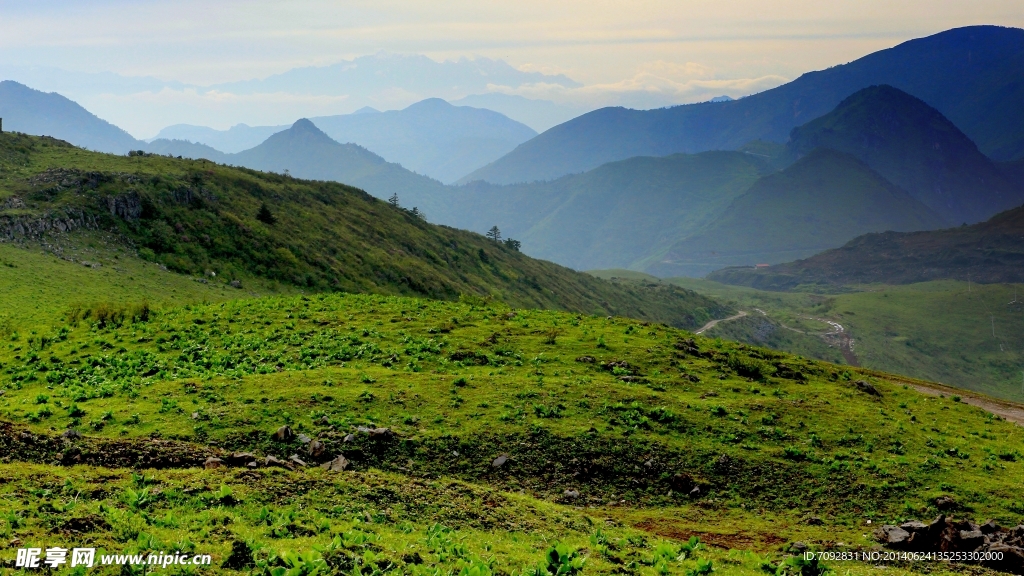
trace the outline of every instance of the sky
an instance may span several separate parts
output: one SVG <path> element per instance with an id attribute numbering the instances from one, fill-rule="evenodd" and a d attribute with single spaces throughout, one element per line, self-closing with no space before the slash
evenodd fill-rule
<path id="1" fill-rule="evenodd" d="M 234 123 L 269 124 L 312 115 L 350 112 L 370 101 L 395 109 L 432 95 L 407 88 L 392 97 L 340 93 L 302 96 L 281 91 L 244 97 L 202 87 L 275 75 L 294 68 L 327 65 L 381 52 L 424 55 L 436 61 L 465 58 L 501 59 L 518 70 L 565 75 L 582 85 L 571 89 L 539 82 L 486 88 L 559 103 L 576 110 L 619 104 L 639 107 L 699 101 L 721 94 L 737 97 L 776 86 L 809 71 L 843 63 L 910 39 L 965 25 L 990 24 L 1024 27 L 1024 0 L 785 1 L 725 0 L 453 0 L 430 2 L 407 0 L 291 1 L 235 0 L 200 1 L 98 0 L 17 2 L 0 0 L 0 74 L 12 77 L 31 66 L 66 71 L 155 77 L 166 85 L 120 90 L 25 75 L 70 97 L 137 136 L 146 137 L 168 123 L 193 122 L 225 128 Z"/>

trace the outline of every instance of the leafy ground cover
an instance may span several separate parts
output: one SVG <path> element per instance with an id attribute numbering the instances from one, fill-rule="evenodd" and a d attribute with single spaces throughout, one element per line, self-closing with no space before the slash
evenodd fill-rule
<path id="1" fill-rule="evenodd" d="M 101 321 L 92 308 L 42 330 L 8 335 L 0 351 L 0 417 L 14 425 L 4 435 L 6 530 L 11 539 L 40 542 L 69 512 L 64 507 L 79 494 L 69 516 L 86 518 L 61 537 L 88 538 L 110 548 L 158 546 L 212 550 L 223 563 L 240 540 L 263 561 L 287 565 L 302 554 L 323 558 L 333 570 L 445 573 L 476 569 L 507 573 L 533 569 L 556 539 L 588 561 L 584 573 L 690 573 L 709 561 L 728 573 L 757 573 L 764 562 L 779 564 L 796 538 L 816 547 L 871 547 L 871 523 L 936 516 L 939 496 L 951 497 L 963 516 L 1015 525 L 1024 513 L 1018 489 L 1024 473 L 1020 428 L 952 398 L 927 397 L 900 384 L 843 367 L 628 319 L 517 309 L 479 300 L 448 302 L 375 295 L 294 295 L 155 308 L 144 318 Z M 285 459 L 295 453 L 312 466 L 344 453 L 349 470 L 199 469 L 204 458 L 243 450 Z M 430 541 L 441 531 L 466 550 L 443 557 Z M 704 554 L 685 555 L 681 545 L 695 534 L 705 542 Z M 869 380 L 882 396 L 867 394 L 852 382 Z M 274 431 L 288 424 L 297 436 L 275 440 Z M 298 434 L 317 440 L 324 449 L 315 455 Z M 68 427 L 85 433 L 85 438 L 59 436 Z M 359 429 L 389 428 L 388 434 L 359 433 Z M 853 574 L 871 567 L 850 565 Z"/>

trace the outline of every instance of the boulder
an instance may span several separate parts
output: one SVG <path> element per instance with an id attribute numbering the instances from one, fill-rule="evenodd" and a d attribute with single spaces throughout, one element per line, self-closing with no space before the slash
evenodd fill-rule
<path id="1" fill-rule="evenodd" d="M 990 519 L 980 526 L 979 529 L 982 533 L 987 534 L 991 534 L 1000 531 L 1000 527 L 995 521 L 994 519 Z"/>
<path id="2" fill-rule="evenodd" d="M 493 460 L 491 464 L 493 468 L 501 468 L 509 459 L 508 454 L 502 454 Z"/>
<path id="3" fill-rule="evenodd" d="M 224 462 L 222 459 L 214 457 L 208 457 L 203 464 L 206 469 L 212 469 L 219 468 L 224 466 Z"/>
<path id="4" fill-rule="evenodd" d="M 273 456 L 266 456 L 264 460 L 264 466 L 269 467 L 277 467 L 284 468 L 289 470 L 293 470 L 294 466 L 290 463 L 279 459 Z"/>
<path id="5" fill-rule="evenodd" d="M 232 466 L 245 466 L 256 461 L 257 459 L 255 455 L 247 452 L 236 452 L 226 457 L 227 463 Z"/>
<path id="6" fill-rule="evenodd" d="M 372 428 L 370 427 L 361 426 L 357 428 L 357 432 L 367 434 L 371 439 L 376 438 L 389 438 L 394 436 L 394 434 L 389 428 L 381 427 Z"/>
<path id="7" fill-rule="evenodd" d="M 289 457 L 288 461 L 294 465 L 300 467 L 305 467 L 308 465 L 302 460 L 301 460 L 297 454 L 294 454 Z"/>
<path id="8" fill-rule="evenodd" d="M 941 496 L 936 498 L 934 502 L 937 508 L 942 511 L 955 509 L 959 506 L 956 500 L 950 496 Z"/>
<path id="9" fill-rule="evenodd" d="M 78 431 L 74 429 L 67 429 L 62 435 L 63 438 L 71 440 L 82 438 L 82 434 Z"/>
<path id="10" fill-rule="evenodd" d="M 863 392 L 869 395 L 881 397 L 881 393 L 870 383 L 864 380 L 857 380 L 852 383 L 854 387 Z"/>
<path id="11" fill-rule="evenodd" d="M 345 470 L 348 466 L 349 462 L 343 455 L 339 455 L 334 459 L 321 465 L 320 467 L 331 472 L 340 472 Z"/>
<path id="12" fill-rule="evenodd" d="M 289 426 L 285 425 L 280 427 L 273 435 L 273 440 L 280 442 L 289 442 L 294 439 L 295 435 L 293 431 Z"/>
<path id="13" fill-rule="evenodd" d="M 570 489 L 566 489 L 563 493 L 563 497 L 568 500 L 574 500 L 580 497 L 580 492 L 576 490 Z"/>
<path id="14" fill-rule="evenodd" d="M 312 438 L 304 434 L 298 434 L 297 438 L 300 443 L 305 444 L 309 444 L 312 440 Z"/>
<path id="15" fill-rule="evenodd" d="M 924 531 L 928 529 L 928 525 L 922 522 L 915 520 L 910 520 L 900 525 L 900 529 L 901 528 L 912 534 Z"/>
<path id="16" fill-rule="evenodd" d="M 306 451 L 308 455 L 312 458 L 317 459 L 321 458 L 326 452 L 326 447 L 323 443 L 318 440 L 313 440 L 307 444 Z"/>
<path id="17" fill-rule="evenodd" d="M 958 548 L 965 550 L 974 550 L 984 543 L 985 539 L 985 535 L 979 530 L 961 530 L 959 533 L 959 539 Z"/>
<path id="18" fill-rule="evenodd" d="M 910 538 L 911 534 L 900 527 L 892 525 L 884 525 L 875 532 L 876 539 L 886 545 L 897 546 L 903 544 Z"/>

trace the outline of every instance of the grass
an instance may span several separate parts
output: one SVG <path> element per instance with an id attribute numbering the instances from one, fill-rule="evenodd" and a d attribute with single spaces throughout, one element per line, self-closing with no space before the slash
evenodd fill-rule
<path id="1" fill-rule="evenodd" d="M 37 541 L 59 521 L 77 478 L 105 478 L 103 486 L 74 487 L 91 536 L 112 549 L 139 546 L 139 535 L 215 552 L 221 562 L 236 539 L 255 541 L 252 549 L 303 551 L 328 545 L 335 534 L 372 530 L 380 539 L 373 547 L 342 547 L 345 558 L 373 551 L 400 571 L 412 571 L 404 557 L 415 549 L 431 568 L 461 570 L 468 558 L 494 558 L 491 568 L 504 574 L 530 567 L 555 538 L 587 552 L 589 573 L 608 573 L 634 562 L 632 571 L 654 573 L 642 560 L 664 542 L 676 546 L 691 535 L 719 543 L 700 558 L 754 574 L 763 560 L 782 561 L 787 543 L 798 538 L 819 546 L 838 541 L 857 547 L 872 545 L 866 524 L 935 516 L 934 498 L 950 494 L 969 516 L 1013 525 L 1022 519 L 1017 488 L 1024 475 L 1019 449 L 1023 430 L 952 399 L 926 396 L 874 377 L 883 399 L 866 396 L 850 385 L 858 370 L 699 336 L 660 325 L 551 311 L 513 310 L 498 304 L 433 301 L 374 295 L 312 295 L 215 302 L 154 310 L 147 320 L 102 327 L 87 318 L 6 342 L 0 350 L 3 374 L 0 417 L 41 440 L 72 426 L 86 433 L 76 453 L 49 441 L 22 442 L 15 431 L 5 436 L 6 501 L 19 519 L 7 526 L 9 537 Z M 169 469 L 153 471 L 151 507 L 136 511 L 126 466 L 178 468 L 168 460 L 141 460 L 162 442 L 205 450 L 247 450 L 284 457 L 305 450 L 297 441 L 276 442 L 270 433 L 285 424 L 324 443 L 328 457 L 343 451 L 355 472 L 338 477 L 315 471 Z M 470 552 L 444 559 L 425 547 L 434 522 L 448 526 Z M 616 562 L 602 560 L 589 541 L 599 528 L 621 542 Z M 389 441 L 356 433 L 358 426 L 388 427 L 397 435 Z M 211 495 L 226 484 L 241 504 L 226 506 Z M 77 457 L 89 467 L 54 467 L 50 463 Z M 689 560 L 665 566 L 670 574 L 696 568 Z M 824 518 L 825 526 L 809 526 L 801 520 L 811 514 Z M 500 453 L 510 460 L 498 470 L 491 463 Z M 844 424 L 835 426 L 835 410 L 842 408 Z"/>
<path id="2" fill-rule="evenodd" d="M 897 286 L 875 285 L 855 287 L 858 291 L 828 295 L 793 292 L 768 292 L 703 280 L 679 278 L 672 282 L 750 311 L 759 307 L 776 323 L 813 333 L 825 332 L 829 327 L 818 319 L 830 319 L 841 323 L 854 337 L 856 357 L 862 365 L 889 372 L 904 374 L 1015 401 L 1024 401 L 1024 292 L 1012 284 L 980 284 L 952 281 L 938 281 Z M 829 348 L 816 336 L 799 334 L 789 330 L 772 330 L 772 338 L 757 340 L 756 313 L 752 321 L 718 325 L 710 334 L 743 341 L 759 342 L 774 347 L 839 362 L 835 348 Z"/>
<path id="3" fill-rule="evenodd" d="M 195 161 L 155 156 L 122 157 L 88 152 L 53 139 L 5 133 L 0 138 L 0 202 L 16 196 L 21 206 L 0 214 L 0 237 L 9 236 L 27 246 L 74 243 L 80 230 L 109 230 L 141 258 L 176 272 L 223 284 L 255 278 L 297 290 L 386 293 L 454 300 L 464 296 L 498 299 L 510 305 L 640 317 L 683 327 L 698 325 L 726 311 L 716 303 L 676 287 L 607 282 L 531 257 L 477 234 L 429 224 L 409 212 L 339 183 L 306 181 L 280 175 Z M 51 229 L 26 235 L 14 231 L 41 221 Z M 265 207 L 272 217 L 257 218 Z M 72 227 L 72 236 L 55 229 Z"/>

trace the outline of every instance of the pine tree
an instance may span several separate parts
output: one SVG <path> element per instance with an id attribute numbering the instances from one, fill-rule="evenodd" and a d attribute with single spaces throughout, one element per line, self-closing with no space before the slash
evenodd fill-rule
<path id="1" fill-rule="evenodd" d="M 263 203 L 260 208 L 256 216 L 257 220 L 258 220 L 268 225 L 274 225 L 277 220 L 276 218 L 270 210 L 266 203 Z"/>
<path id="2" fill-rule="evenodd" d="M 495 242 L 501 242 L 501 236 L 499 228 L 495 224 L 486 234 L 486 236 L 491 239 Z"/>
<path id="3" fill-rule="evenodd" d="M 389 204 L 396 208 L 400 208 L 399 199 L 397 193 L 394 193 L 388 200 Z"/>
<path id="4" fill-rule="evenodd" d="M 411 211 L 410 212 L 412 215 L 424 220 L 426 220 L 426 218 L 425 214 L 416 207 L 413 207 Z"/>
<path id="5" fill-rule="evenodd" d="M 504 245 L 508 248 L 514 251 L 519 252 L 521 248 L 521 242 L 517 240 L 510 238 L 504 239 Z"/>

